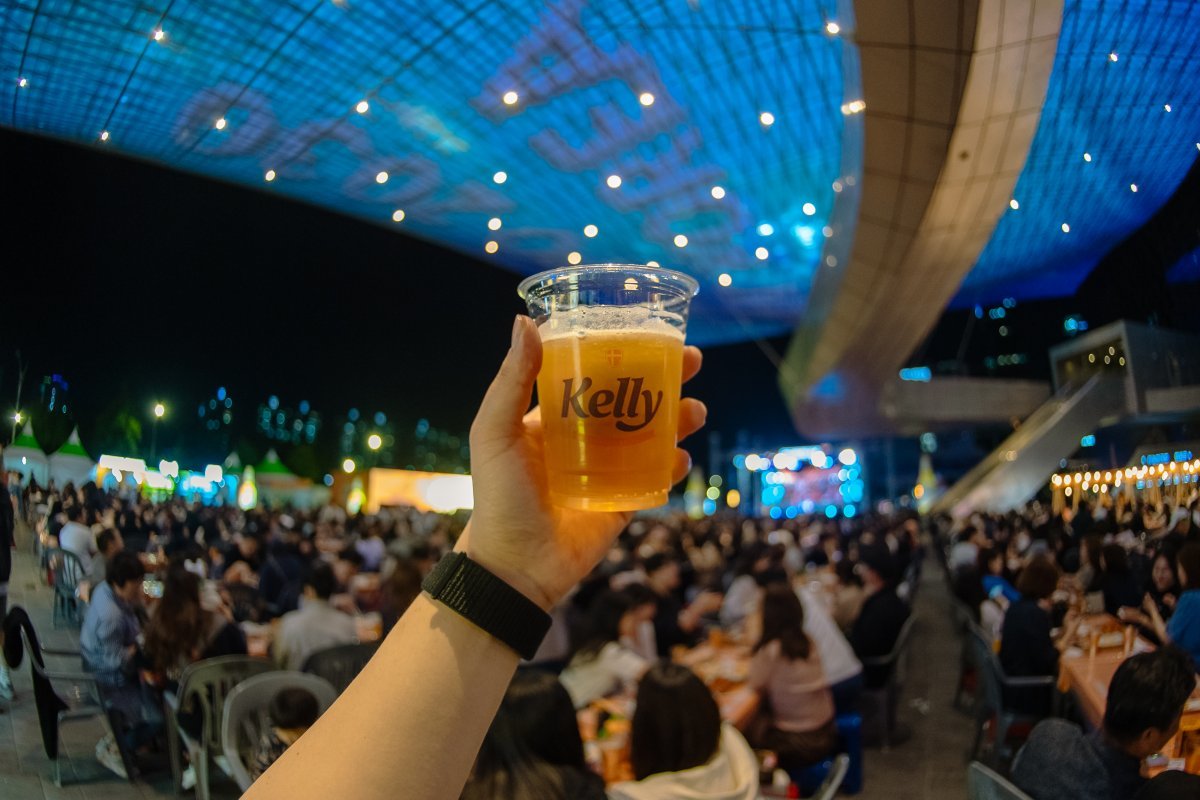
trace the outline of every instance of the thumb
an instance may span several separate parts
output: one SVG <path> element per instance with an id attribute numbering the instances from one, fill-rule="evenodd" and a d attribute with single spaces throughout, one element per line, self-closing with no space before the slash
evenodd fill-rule
<path id="1" fill-rule="evenodd" d="M 470 432 L 472 448 L 497 439 L 510 439 L 521 433 L 522 419 L 530 404 L 534 382 L 541 366 L 542 352 L 540 338 L 533 320 L 520 314 L 514 321 L 511 346 L 496 376 L 487 390 Z"/>

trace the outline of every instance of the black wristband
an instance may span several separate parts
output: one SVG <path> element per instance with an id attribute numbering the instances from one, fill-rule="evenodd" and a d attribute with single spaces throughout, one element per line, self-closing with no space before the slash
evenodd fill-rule
<path id="1" fill-rule="evenodd" d="M 442 603 L 514 650 L 526 661 L 533 658 L 552 623 L 551 616 L 523 594 L 462 553 L 453 551 L 443 556 L 421 587 L 434 599 Z"/>

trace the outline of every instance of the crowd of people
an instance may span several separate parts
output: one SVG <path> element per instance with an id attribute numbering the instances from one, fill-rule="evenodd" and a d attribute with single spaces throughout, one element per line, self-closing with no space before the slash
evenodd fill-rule
<path id="1" fill-rule="evenodd" d="M 1162 785 L 1188 781 L 1176 774 L 1147 785 L 1141 769 L 1143 759 L 1160 751 L 1178 732 L 1185 704 L 1197 685 L 1196 671 L 1200 664 L 1200 502 L 1194 495 L 1170 507 L 1120 497 L 1096 503 L 1086 501 L 1056 513 L 1039 504 L 1006 515 L 976 514 L 956 524 L 947 519 L 939 520 L 947 545 L 947 566 L 954 593 L 996 648 L 1003 671 L 1009 678 L 1058 677 L 1063 653 L 1088 641 L 1079 634 L 1086 615 L 1104 613 L 1116 618 L 1156 649 L 1124 660 L 1110 684 L 1103 726 L 1086 737 L 1071 720 L 1047 719 L 1036 727 L 1013 763 L 1014 783 L 1036 800 L 1079 797 L 1132 798 L 1140 790 L 1153 797 Z M 1037 718 L 1050 718 L 1054 703 L 1052 680 L 1046 686 L 1011 689 L 1004 699 L 1015 711 Z"/>

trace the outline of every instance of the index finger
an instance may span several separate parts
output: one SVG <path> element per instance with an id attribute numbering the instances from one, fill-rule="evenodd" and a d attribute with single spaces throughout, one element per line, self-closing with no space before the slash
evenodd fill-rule
<path id="1" fill-rule="evenodd" d="M 683 362 L 682 381 L 685 383 L 695 376 L 701 368 L 702 364 L 702 352 L 698 347 L 690 345 L 686 345 L 683 351 Z"/>

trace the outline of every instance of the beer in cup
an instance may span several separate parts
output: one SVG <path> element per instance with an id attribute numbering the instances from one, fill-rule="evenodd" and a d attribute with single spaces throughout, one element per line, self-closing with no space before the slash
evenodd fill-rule
<path id="1" fill-rule="evenodd" d="M 672 270 L 630 265 L 595 265 L 562 268 L 535 275 L 522 282 L 518 290 L 538 325 L 544 355 L 538 383 L 549 491 L 553 504 L 574 509 L 609 511 L 646 509 L 665 504 L 670 489 L 677 433 L 684 339 L 690 302 L 699 287 L 694 279 Z"/>

